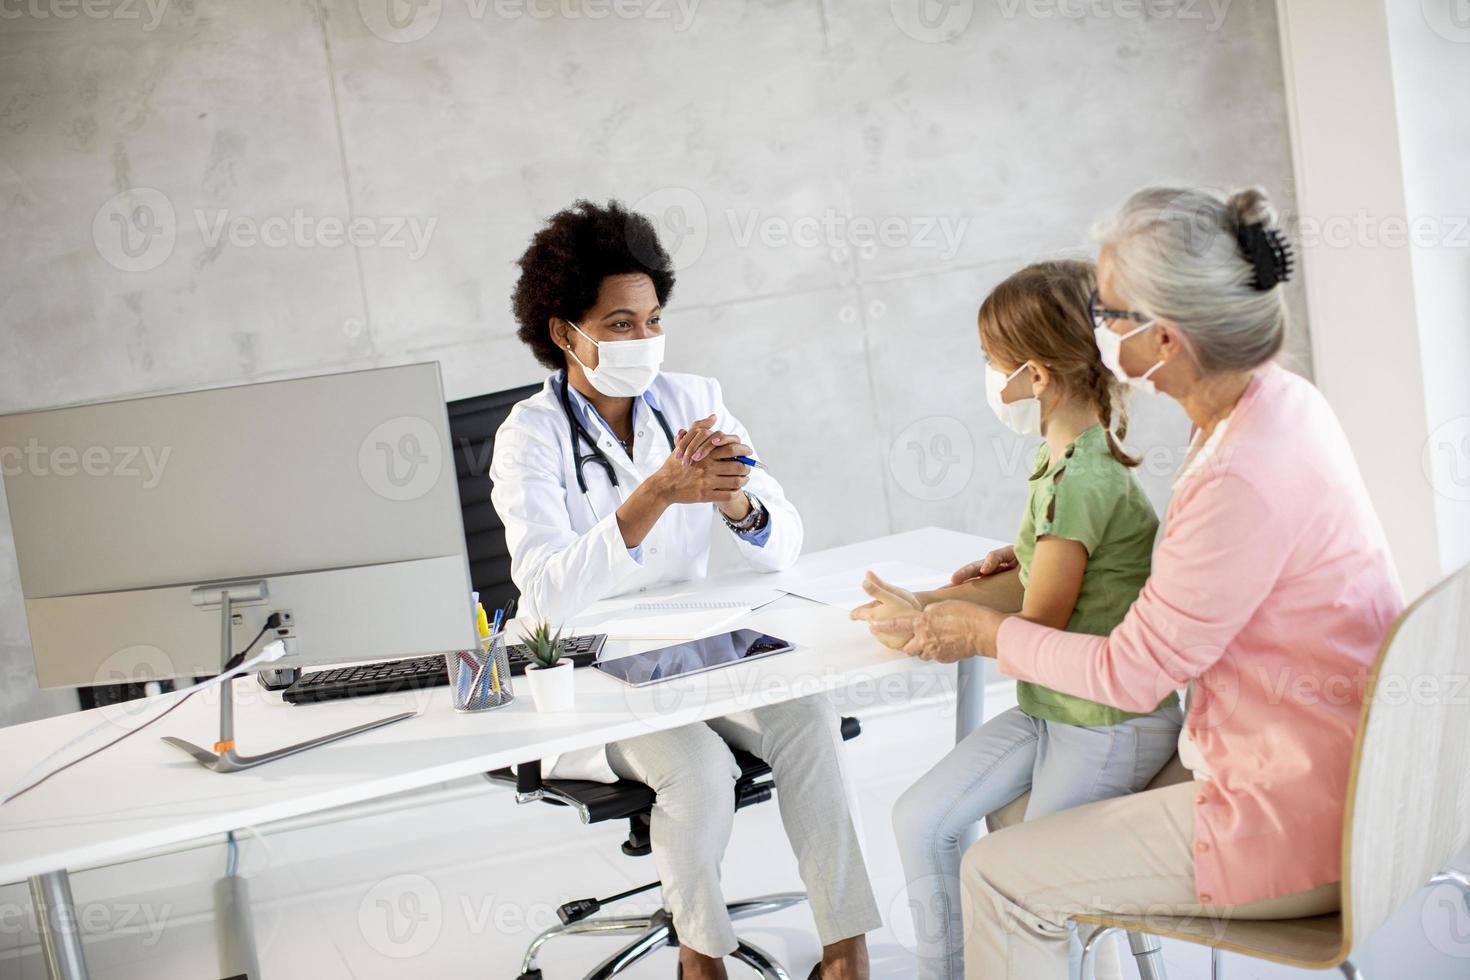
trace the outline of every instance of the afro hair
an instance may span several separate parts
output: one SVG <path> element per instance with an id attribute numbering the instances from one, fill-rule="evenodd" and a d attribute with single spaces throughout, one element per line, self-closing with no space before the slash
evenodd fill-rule
<path id="1" fill-rule="evenodd" d="M 514 291 L 512 305 L 520 339 L 528 346 L 541 364 L 553 370 L 564 367 L 564 355 L 551 336 L 549 324 L 552 317 L 578 322 L 596 303 L 602 281 L 609 276 L 641 272 L 651 278 L 660 305 L 666 305 L 675 283 L 670 257 L 659 242 L 654 224 L 646 217 L 629 211 L 615 199 L 604 206 L 580 199 L 570 207 L 555 214 L 535 236 L 518 262 L 521 272 Z"/>

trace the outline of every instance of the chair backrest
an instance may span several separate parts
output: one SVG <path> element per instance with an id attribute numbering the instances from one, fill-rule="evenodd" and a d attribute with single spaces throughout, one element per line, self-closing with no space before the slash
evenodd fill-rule
<path id="1" fill-rule="evenodd" d="M 491 483 L 488 473 L 495 435 L 515 404 L 541 390 L 541 384 L 527 386 L 449 402 L 447 408 L 473 589 L 480 593 L 482 605 L 489 611 L 505 606 L 518 593 L 510 577 L 510 559 L 503 526 L 491 503 Z"/>
<path id="2" fill-rule="evenodd" d="M 1358 733 L 1345 816 L 1343 914 L 1345 949 L 1350 949 L 1376 930 L 1470 842 L 1470 569 L 1467 565 L 1409 606 L 1391 629 L 1372 672 Z"/>

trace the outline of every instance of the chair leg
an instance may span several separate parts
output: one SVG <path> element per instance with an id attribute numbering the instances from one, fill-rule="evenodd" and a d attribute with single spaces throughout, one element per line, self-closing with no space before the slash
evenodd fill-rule
<path id="1" fill-rule="evenodd" d="M 1094 954 L 1100 941 L 1105 937 L 1121 932 L 1121 929 L 1111 927 L 1096 929 L 1088 938 L 1082 947 L 1079 971 L 1080 980 L 1087 980 L 1092 975 Z"/>
<path id="2" fill-rule="evenodd" d="M 1468 910 L 1470 910 L 1470 874 L 1453 870 L 1448 870 L 1435 875 L 1430 882 L 1430 886 L 1442 884 L 1449 884 L 1458 888 L 1462 894 Z"/>
<path id="3" fill-rule="evenodd" d="M 535 976 L 538 970 L 536 962 L 540 949 L 550 940 L 561 936 L 630 933 L 643 933 L 652 925 L 650 915 L 607 917 L 576 922 L 569 925 L 556 925 L 545 930 L 533 939 L 522 960 L 521 976 Z"/>
<path id="4" fill-rule="evenodd" d="M 1360 970 L 1353 964 L 1349 961 L 1344 961 L 1339 967 L 1340 972 L 1350 980 L 1365 980 L 1364 976 Z"/>
<path id="5" fill-rule="evenodd" d="M 1167 980 L 1160 941 L 1155 936 L 1143 933 L 1128 932 L 1129 946 L 1138 968 L 1141 980 Z"/>
<path id="6" fill-rule="evenodd" d="M 766 914 L 803 903 L 808 899 L 804 892 L 779 893 L 728 903 L 727 912 L 732 920 Z"/>
<path id="7" fill-rule="evenodd" d="M 658 950 L 671 944 L 673 934 L 672 925 L 667 915 L 656 913 L 652 918 L 652 923 L 642 936 L 605 960 L 585 976 L 584 980 L 609 980 Z"/>
<path id="8" fill-rule="evenodd" d="M 1211 980 L 1224 980 L 1224 955 L 1222 950 L 1215 948 L 1211 948 Z"/>
<path id="9" fill-rule="evenodd" d="M 739 940 L 733 958 L 755 970 L 763 980 L 792 980 L 790 974 L 772 957 L 756 946 L 744 940 Z"/>
<path id="10" fill-rule="evenodd" d="M 641 933 L 638 938 L 606 960 L 586 976 L 585 980 L 608 980 L 664 946 L 677 944 L 671 919 L 665 910 L 646 915 L 604 916 L 551 927 L 534 938 L 524 956 L 519 980 L 540 980 L 541 974 L 536 962 L 540 949 L 550 940 L 561 936 L 630 933 Z M 806 901 L 805 893 L 788 891 L 727 904 L 731 919 L 744 918 L 780 910 Z M 755 945 L 741 941 L 733 956 L 759 973 L 764 980 L 791 980 L 790 975 L 779 962 Z"/>

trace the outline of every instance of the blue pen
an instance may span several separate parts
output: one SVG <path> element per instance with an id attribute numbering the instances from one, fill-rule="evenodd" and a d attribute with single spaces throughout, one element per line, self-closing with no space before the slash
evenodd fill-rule
<path id="1" fill-rule="evenodd" d="M 754 468 L 767 469 L 764 465 L 755 459 L 745 456 L 735 456 L 729 458 L 733 461 L 741 463 Z"/>
<path id="2" fill-rule="evenodd" d="M 495 676 L 495 671 L 492 666 L 494 646 L 492 642 L 489 648 L 482 651 L 486 654 L 486 663 L 480 667 L 480 677 L 481 683 L 475 686 L 485 688 L 480 697 L 487 697 L 496 686 L 498 682 Z M 491 626 L 491 637 L 500 632 L 504 615 L 504 608 L 497 608 Z"/>

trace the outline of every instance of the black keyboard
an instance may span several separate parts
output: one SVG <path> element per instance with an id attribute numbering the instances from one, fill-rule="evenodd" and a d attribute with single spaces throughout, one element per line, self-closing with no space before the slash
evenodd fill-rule
<path id="1" fill-rule="evenodd" d="M 448 685 L 448 677 L 445 656 L 441 654 L 402 660 L 315 671 L 304 675 L 283 691 L 284 701 L 294 704 L 310 703 L 350 697 L 365 696 Z M 565 656 L 577 667 L 584 667 L 595 661 L 607 638 L 605 634 L 589 634 L 567 638 Z M 507 647 L 512 675 L 523 674 L 529 662 L 525 647 L 519 643 Z"/>

